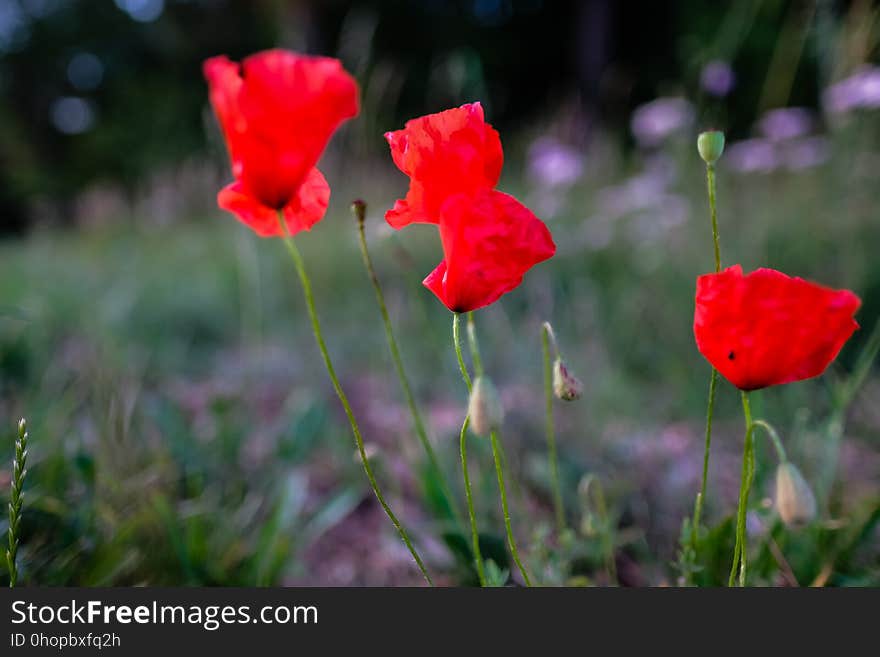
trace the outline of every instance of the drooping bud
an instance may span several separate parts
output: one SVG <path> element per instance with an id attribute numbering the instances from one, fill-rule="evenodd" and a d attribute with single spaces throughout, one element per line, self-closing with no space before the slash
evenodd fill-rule
<path id="1" fill-rule="evenodd" d="M 785 461 L 778 466 L 776 474 L 776 507 L 780 517 L 787 526 L 794 527 L 801 526 L 811 521 L 816 516 L 816 503 L 812 490 L 796 467 L 792 463 Z"/>
<path id="2" fill-rule="evenodd" d="M 560 399 L 566 401 L 572 401 L 580 398 L 583 391 L 583 383 L 569 371 L 562 359 L 558 358 L 554 361 L 553 374 L 553 388 L 555 396 Z"/>
<path id="3" fill-rule="evenodd" d="M 475 435 L 486 436 L 500 427 L 503 420 L 503 407 L 495 387 L 489 378 L 482 376 L 477 376 L 474 381 L 469 401 L 468 412 L 470 419 L 470 426 Z"/>
<path id="4" fill-rule="evenodd" d="M 725 144 L 725 137 L 723 132 L 714 130 L 701 133 L 698 137 L 697 143 L 698 151 L 702 159 L 709 165 L 713 165 L 721 156 L 723 152 Z"/>

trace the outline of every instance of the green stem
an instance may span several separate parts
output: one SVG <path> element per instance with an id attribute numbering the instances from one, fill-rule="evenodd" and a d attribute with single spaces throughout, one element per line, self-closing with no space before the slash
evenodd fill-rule
<path id="1" fill-rule="evenodd" d="M 11 484 L 11 491 L 9 507 L 8 549 L 6 555 L 9 577 L 9 588 L 15 587 L 18 578 L 17 561 L 17 551 L 20 541 L 20 535 L 19 531 L 23 504 L 22 494 L 24 481 L 27 473 L 26 466 L 28 433 L 26 429 L 26 421 L 22 418 L 18 424 L 18 438 L 15 444 L 15 456 L 13 464 L 13 474 Z"/>
<path id="2" fill-rule="evenodd" d="M 470 417 L 466 414 L 460 433 L 460 448 L 461 462 L 471 533 L 473 551 L 480 585 L 486 587 L 486 581 L 482 557 L 479 542 L 479 537 L 467 459 L 467 433 Z M 460 313 L 455 313 L 453 317 L 453 342 L 459 366 L 463 379 L 470 395 L 472 385 L 462 353 L 460 334 Z"/>
<path id="3" fill-rule="evenodd" d="M 469 424 L 469 416 L 466 416 L 461 428 L 460 435 L 460 447 L 461 461 L 472 540 L 472 544 L 479 582 L 482 587 L 486 587 L 486 580 L 479 540 L 479 536 L 473 500 L 472 489 L 469 474 L 467 456 L 467 432 Z"/>
<path id="4" fill-rule="evenodd" d="M 412 418 L 413 426 L 437 478 L 448 506 L 456 521 L 461 524 L 461 517 L 454 496 L 428 437 L 426 428 L 419 410 L 403 365 L 401 354 L 396 340 L 381 285 L 370 256 L 366 239 L 365 230 L 363 205 L 357 203 L 353 206 L 357 219 L 360 249 L 363 261 L 373 287 L 384 325 L 387 341 L 397 375 Z"/>
<path id="5" fill-rule="evenodd" d="M 512 530 L 506 489 L 503 470 L 502 455 L 496 430 L 492 430 L 490 434 L 493 456 L 501 499 L 502 510 L 509 547 L 512 556 L 521 574 L 526 586 L 531 586 L 531 580 L 520 558 L 516 542 Z M 483 376 L 483 369 L 476 332 L 475 324 L 472 311 L 468 316 L 468 337 L 471 354 L 474 366 L 475 376 Z"/>
<path id="6" fill-rule="evenodd" d="M 768 422 L 759 419 L 752 423 L 755 428 L 759 427 L 763 429 L 770 439 L 777 454 L 780 463 L 786 463 L 788 460 L 787 454 L 783 444 L 777 432 Z"/>
<path id="7" fill-rule="evenodd" d="M 718 372 L 713 367 L 710 378 L 709 395 L 707 405 L 703 463 L 700 490 L 696 499 L 693 520 L 691 530 L 691 542 L 693 550 L 696 552 L 703 505 L 706 496 L 710 450 L 711 446 L 713 414 L 717 388 Z M 712 231 L 715 273 L 720 272 L 721 268 L 720 246 L 717 217 L 715 169 L 713 164 L 706 164 L 707 185 Z"/>
<path id="8" fill-rule="evenodd" d="M 310 281 L 301 255 L 291 235 L 281 212 L 279 210 L 278 219 L 284 243 L 296 268 L 302 287 L 313 332 L 334 389 L 343 407 L 351 427 L 362 463 L 372 489 L 377 499 L 402 539 L 429 585 L 433 586 L 433 581 L 422 560 L 412 543 L 406 531 L 384 498 L 369 462 L 365 449 L 363 439 L 352 409 L 336 374 L 324 340 L 316 310 Z"/>
<path id="9" fill-rule="evenodd" d="M 721 267 L 720 246 L 717 219 L 716 192 L 715 169 L 713 164 L 707 164 L 707 183 L 713 238 L 715 271 L 720 273 Z"/>
<path id="10" fill-rule="evenodd" d="M 755 460 L 753 432 L 755 426 L 752 420 L 751 411 L 747 392 L 742 391 L 742 402 L 746 428 L 744 444 L 743 461 L 737 514 L 736 535 L 733 562 L 728 582 L 729 587 L 736 583 L 737 573 L 739 573 L 739 586 L 745 586 L 747 569 L 747 549 L 746 520 L 749 494 L 755 470 Z"/>
<path id="11" fill-rule="evenodd" d="M 697 549 L 698 530 L 700 526 L 703 503 L 706 493 L 710 450 L 711 446 L 712 428 L 714 409 L 714 404 L 716 395 L 718 376 L 718 372 L 713 367 L 710 377 L 710 382 L 706 418 L 705 440 L 701 481 L 701 486 L 696 499 L 691 536 L 693 550 Z"/>
<path id="12" fill-rule="evenodd" d="M 555 341 L 550 324 L 545 322 L 542 327 L 542 347 L 544 363 L 544 374 L 546 417 L 546 434 L 548 445 L 553 496 L 557 531 L 562 532 L 565 528 L 565 515 L 559 477 L 553 408 L 554 393 L 553 388 L 553 368 L 551 358 L 550 346 L 551 340 L 556 351 L 556 357 L 559 358 L 558 347 Z"/>
<path id="13" fill-rule="evenodd" d="M 466 387 L 469 395 L 471 391 L 471 378 L 468 374 L 467 367 L 464 363 L 464 357 L 461 350 L 461 313 L 456 313 L 452 315 L 452 341 L 455 346 L 455 356 L 458 360 L 458 368 L 461 372 L 461 378 L 464 379 L 464 384 Z"/>

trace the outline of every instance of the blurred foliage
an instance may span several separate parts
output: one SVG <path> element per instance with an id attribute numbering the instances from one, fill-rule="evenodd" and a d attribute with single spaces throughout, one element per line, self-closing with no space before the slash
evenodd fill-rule
<path id="1" fill-rule="evenodd" d="M 97 227 L 70 235 L 46 230 L 0 247 L 0 415 L 5 421 L 0 463 L 10 463 L 15 418 L 27 414 L 32 432 L 20 561 L 23 582 L 45 584 L 416 583 L 418 577 L 368 492 L 345 425 L 314 351 L 289 263 L 277 242 L 257 239 L 229 217 L 220 215 L 162 226 L 146 223 Z M 690 513 L 698 480 L 708 368 L 692 346 L 692 278 L 711 261 L 702 166 L 694 148 L 671 141 L 661 157 L 678 172 L 668 187 L 689 208 L 683 223 L 666 224 L 660 207 L 621 215 L 601 243 L 591 241 L 603 217 L 587 213 L 627 180 L 640 180 L 657 154 L 625 164 L 619 154 L 604 159 L 614 165 L 555 195 L 559 205 L 546 215 L 562 247 L 555 258 L 528 275 L 522 287 L 478 316 L 487 364 L 509 410 L 503 434 L 511 476 L 514 524 L 534 576 L 545 583 L 639 585 L 678 582 L 676 554 L 682 518 Z M 857 290 L 864 299 L 859 331 L 825 377 L 754 394 L 755 414 L 777 425 L 791 455 L 822 499 L 820 518 L 804 531 L 785 530 L 766 504 L 775 466 L 769 446 L 759 441 L 758 474 L 753 494 L 752 583 L 877 584 L 877 517 L 878 379 L 876 366 L 859 359 L 880 311 L 878 262 L 864 245 L 877 242 L 876 194 L 863 169 L 843 164 L 867 155 L 865 135 L 877 117 L 865 115 L 834 134 L 831 160 L 808 171 L 742 174 L 719 165 L 719 216 L 724 262 L 766 265 Z M 355 227 L 345 200 L 370 189 L 369 237 L 410 373 L 447 473 L 461 496 L 455 440 L 466 401 L 449 342 L 450 316 L 418 282 L 434 265 L 440 249 L 430 228 L 389 235 L 380 217 L 401 187 L 384 169 L 349 169 L 345 180 L 331 168 L 327 177 L 337 181 L 328 218 L 300 240 L 313 276 L 322 320 L 387 491 L 446 583 L 475 582 L 467 535 L 448 511 L 412 434 L 390 367 L 376 307 L 357 257 Z M 726 581 L 742 431 L 736 395 L 726 383 L 720 390 L 706 519 L 692 581 L 709 585 Z M 571 369 L 585 380 L 584 399 L 557 407 L 562 482 L 570 530 L 555 535 L 543 428 L 540 321 L 552 318 Z M 487 442 L 471 438 L 473 477 L 484 551 L 496 582 L 511 577 Z M 510 175 L 505 190 L 539 203 L 542 189 Z M 602 504 L 591 487 L 602 484 Z"/>
<path id="2" fill-rule="evenodd" d="M 410 117 L 476 99 L 483 100 L 497 125 L 505 129 L 528 125 L 550 107 L 572 105 L 579 117 L 569 136 L 582 141 L 591 134 L 596 119 L 620 132 L 633 108 L 659 94 L 698 97 L 703 121 L 742 134 L 763 109 L 790 104 L 816 107 L 822 86 L 871 58 L 877 53 L 877 29 L 871 3 L 787 0 L 747 0 L 735 3 L 671 2 L 544 0 L 112 0 L 1 0 L 0 17 L 0 231 L 19 229 L 34 213 L 35 202 L 53 217 L 68 221 L 75 195 L 93 183 L 117 183 L 130 195 L 158 169 L 205 153 L 204 122 L 208 118 L 200 62 L 219 52 L 235 58 L 276 45 L 340 57 L 361 82 L 364 97 L 363 138 L 369 152 L 382 151 L 381 133 Z M 744 81 L 729 98 L 718 100 L 700 93 L 701 68 L 711 60 L 727 61 Z"/>
<path id="3" fill-rule="evenodd" d="M 519 289 L 478 315 L 486 364 L 509 410 L 503 436 L 510 472 L 514 527 L 532 572 L 542 583 L 575 585 L 718 584 L 727 581 L 742 431 L 736 395 L 727 383 L 721 386 L 705 519 L 694 564 L 680 554 L 699 474 L 708 367 L 692 345 L 693 279 L 711 263 L 703 171 L 692 141 L 696 129 L 709 124 L 727 129 L 730 147 L 718 167 L 723 262 L 770 266 L 860 293 L 862 326 L 824 378 L 755 394 L 755 414 L 772 422 L 820 498 L 820 518 L 799 532 L 780 525 L 768 500 L 775 462 L 762 442 L 750 515 L 752 584 L 880 584 L 878 367 L 865 356 L 869 333 L 880 317 L 880 264 L 870 246 L 879 243 L 876 110 L 833 117 L 816 110 L 806 136 L 822 145 L 816 161 L 786 163 L 781 154 L 798 141 L 771 143 L 774 165 L 745 172 L 733 154 L 742 138 L 759 134 L 765 109 L 790 105 L 818 108 L 825 87 L 877 57 L 878 12 L 871 2 L 748 0 L 736 3 L 509 0 L 315 2 L 0 0 L 0 231 L 20 227 L 29 219 L 82 219 L 85 192 L 105 182 L 123 190 L 127 203 L 103 209 L 111 219 L 61 231 L 50 221 L 36 221 L 30 235 L 0 242 L 0 463 L 10 463 L 16 419 L 26 414 L 31 434 L 20 559 L 25 584 L 394 584 L 420 581 L 366 487 L 345 425 L 312 344 L 290 266 L 273 240 L 259 240 L 213 207 L 217 184 L 228 176 L 199 68 L 204 57 L 223 52 L 236 58 L 274 44 L 341 57 L 362 83 L 363 113 L 337 136 L 321 166 L 334 188 L 328 217 L 301 240 L 333 354 L 361 421 L 383 485 L 444 583 L 476 582 L 468 533 L 457 524 L 410 433 L 367 280 L 361 272 L 348 201 L 368 194 L 370 242 L 410 374 L 449 479 L 458 484 L 457 435 L 465 400 L 450 344 L 450 315 L 419 283 L 440 257 L 435 233 L 423 226 L 392 235 L 380 218 L 404 187 L 387 157 L 380 134 L 415 115 L 480 98 L 503 133 L 507 163 L 502 184 L 548 221 L 560 247 L 556 258 L 530 272 Z M 552 319 L 571 369 L 585 381 L 584 400 L 556 408 L 568 530 L 555 533 L 543 430 L 539 323 Z M 485 440 L 471 439 L 473 475 L 486 569 L 495 585 L 512 581 L 490 456 Z M 687 98 L 696 115 L 648 147 L 629 134 L 633 108 L 662 95 Z M 706 95 L 699 76 L 710 60 L 729 62 L 737 77 L 735 92 L 722 98 Z M 565 183 L 547 178 L 533 153 L 546 136 L 573 172 Z M 61 98 L 92 111 L 89 128 L 62 133 L 53 109 Z M 172 198 L 197 195 L 196 209 L 174 203 L 156 212 L 169 190 Z M 191 161 L 207 163 L 208 175 L 184 176 Z M 8 490 L 8 471 L 0 466 L 0 488 Z"/>

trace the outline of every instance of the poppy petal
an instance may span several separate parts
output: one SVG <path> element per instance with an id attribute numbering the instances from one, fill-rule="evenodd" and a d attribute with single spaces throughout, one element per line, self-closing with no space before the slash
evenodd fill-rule
<path id="1" fill-rule="evenodd" d="M 411 223 L 438 223 L 441 206 L 451 196 L 461 193 L 471 195 L 482 189 L 491 189 L 498 183 L 503 162 L 503 153 L 499 135 L 485 120 L 481 104 L 476 102 L 456 108 L 410 120 L 403 129 L 385 134 L 395 166 L 410 177 L 410 187 L 405 199 L 398 201 L 393 209 L 386 212 L 386 219 L 391 226 L 398 229 Z"/>
<path id="2" fill-rule="evenodd" d="M 318 169 L 314 168 L 309 173 L 304 182 L 299 186 L 297 193 L 283 209 L 284 216 L 290 234 L 294 235 L 303 230 L 308 230 L 323 218 L 329 203 L 330 189 L 324 177 Z M 220 208 L 230 211 L 240 220 L 262 237 L 276 237 L 282 234 L 278 223 L 277 210 L 262 204 L 255 198 L 245 193 L 242 183 L 236 182 L 225 187 L 218 195 L 218 204 Z"/>
<path id="3" fill-rule="evenodd" d="M 204 72 L 209 85 L 211 101 L 222 127 L 232 162 L 234 176 L 243 186 L 243 192 L 265 206 L 281 209 L 293 199 L 320 157 L 330 138 L 341 122 L 356 115 L 358 111 L 357 85 L 338 60 L 324 57 L 312 57 L 282 50 L 269 50 L 247 57 L 240 67 L 223 56 L 205 61 Z"/>
<path id="4" fill-rule="evenodd" d="M 549 231 L 544 223 L 512 196 L 493 190 L 486 190 L 473 197 L 462 194 L 451 197 L 442 207 L 440 218 L 440 232 L 444 253 L 444 261 L 422 282 L 453 312 L 467 312 L 490 304 L 519 285 L 526 271 L 536 264 L 551 257 L 556 249 Z"/>
<path id="5" fill-rule="evenodd" d="M 698 277 L 697 285 L 694 331 L 698 349 L 718 371 L 740 389 L 750 390 L 807 379 L 820 375 L 834 359 L 858 326 L 853 316 L 862 302 L 849 290 L 835 290 L 764 267 L 744 276 L 741 266 L 736 265 L 718 273 Z"/>

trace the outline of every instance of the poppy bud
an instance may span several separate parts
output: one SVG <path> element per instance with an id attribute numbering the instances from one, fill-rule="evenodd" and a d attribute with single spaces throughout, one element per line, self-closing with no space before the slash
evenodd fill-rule
<path id="1" fill-rule="evenodd" d="M 723 132 L 719 131 L 709 131 L 699 134 L 697 143 L 698 151 L 702 159 L 709 165 L 713 165 L 721 156 L 723 152 L 725 144 L 725 137 Z"/>
<path id="2" fill-rule="evenodd" d="M 351 205 L 351 209 L 357 220 L 359 224 L 363 224 L 365 220 L 366 208 L 366 203 L 361 199 L 355 199 Z"/>
<path id="3" fill-rule="evenodd" d="M 801 526 L 811 521 L 816 516 L 816 502 L 812 491 L 798 469 L 789 462 L 784 462 L 779 465 L 776 474 L 776 506 L 780 517 L 787 526 L 794 527 Z"/>
<path id="4" fill-rule="evenodd" d="M 498 394 L 490 379 L 484 376 L 478 376 L 474 381 L 469 401 L 468 412 L 470 419 L 470 426 L 474 433 L 481 436 L 489 435 L 494 430 L 499 428 L 503 420 L 504 411 Z"/>
<path id="5" fill-rule="evenodd" d="M 558 358 L 554 361 L 553 376 L 553 390 L 557 398 L 566 401 L 572 401 L 580 398 L 583 390 L 583 384 L 579 379 L 570 373 L 562 359 Z"/>

